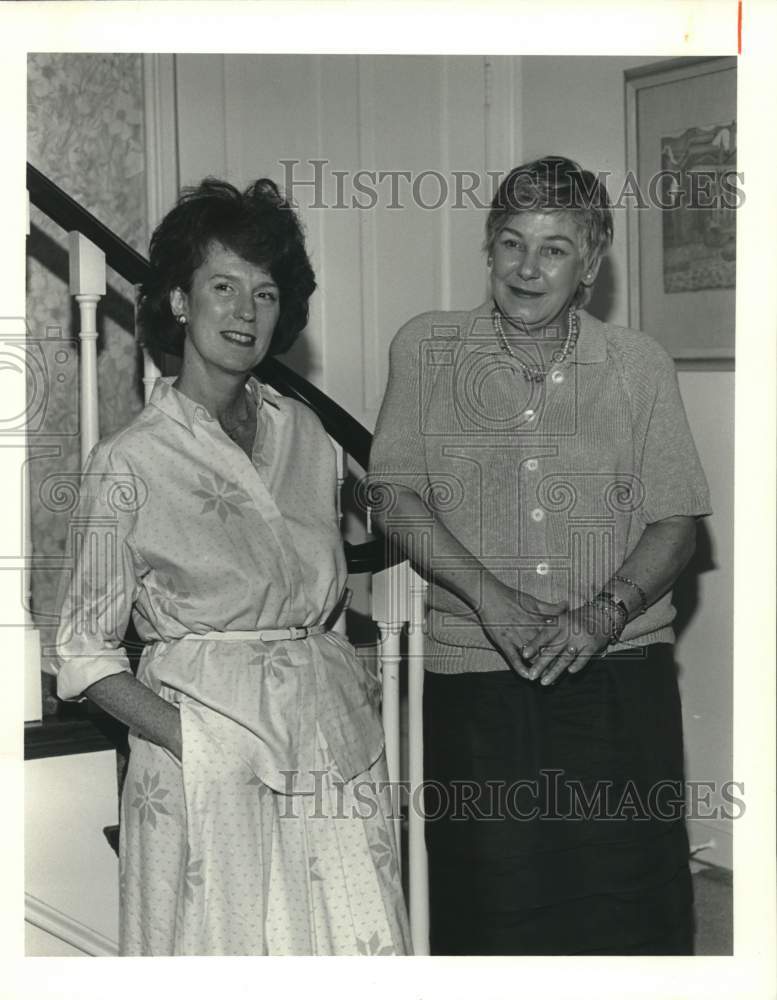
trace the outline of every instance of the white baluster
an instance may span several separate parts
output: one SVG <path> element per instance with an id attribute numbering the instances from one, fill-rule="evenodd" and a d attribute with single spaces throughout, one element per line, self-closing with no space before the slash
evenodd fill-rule
<path id="1" fill-rule="evenodd" d="M 69 232 L 69 277 L 70 293 L 75 296 L 80 312 L 80 425 L 82 466 L 99 438 L 97 364 L 97 337 L 96 312 L 98 303 L 106 290 L 105 256 L 103 252 L 79 232 Z"/>
<path id="2" fill-rule="evenodd" d="M 336 441 L 332 438 L 330 438 L 335 451 L 337 483 L 336 504 L 337 517 L 342 528 L 342 491 L 346 473 L 346 460 L 344 448 Z"/>
<path id="3" fill-rule="evenodd" d="M 24 566 L 23 573 L 25 656 L 25 684 L 24 689 L 25 721 L 39 721 L 42 717 L 42 690 L 41 675 L 42 667 L 40 633 L 33 623 L 30 611 L 32 596 L 31 567 L 33 558 L 31 501 L 30 490 L 29 446 L 26 446 L 26 459 L 23 476 L 24 503 L 23 512 L 23 550 Z"/>
<path id="4" fill-rule="evenodd" d="M 378 621 L 381 638 L 380 665 L 382 689 L 382 721 L 385 738 L 385 747 L 388 775 L 392 791 L 394 831 L 398 862 L 401 868 L 401 813 L 399 808 L 400 756 L 400 666 L 401 660 L 400 647 L 401 623 L 389 623 Z"/>
<path id="5" fill-rule="evenodd" d="M 423 764 L 423 695 L 424 673 L 424 634 L 427 582 L 408 568 L 410 596 L 410 616 L 408 650 L 408 771 L 410 804 L 408 824 L 409 910 L 414 955 L 429 955 L 428 861 L 425 840 L 425 824 L 421 791 L 424 779 Z"/>
<path id="6" fill-rule="evenodd" d="M 333 446 L 335 451 L 337 476 L 336 503 L 336 509 L 338 521 L 342 533 L 343 527 L 342 498 L 342 493 L 346 475 L 347 463 L 345 449 L 336 441 L 330 437 Z M 346 609 L 345 607 L 333 626 L 333 630 L 343 635 L 346 635 Z"/>
<path id="7" fill-rule="evenodd" d="M 400 706 L 399 697 L 400 637 L 403 625 L 410 617 L 407 564 L 403 563 L 372 575 L 372 616 L 380 631 L 381 641 L 379 656 L 382 684 L 382 718 L 384 730 L 389 779 L 395 792 L 395 802 L 399 802 L 400 760 Z M 397 808 L 395 814 L 395 831 L 398 855 L 401 851 L 401 819 Z"/>

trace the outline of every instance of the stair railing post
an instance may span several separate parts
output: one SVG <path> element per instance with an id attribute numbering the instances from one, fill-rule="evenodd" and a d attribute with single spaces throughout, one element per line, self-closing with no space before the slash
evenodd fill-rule
<path id="1" fill-rule="evenodd" d="M 97 359 L 97 345 L 98 333 L 96 319 L 97 307 L 106 290 L 105 254 L 79 232 L 70 232 L 69 237 L 69 281 L 70 291 L 78 304 L 80 316 L 80 329 L 78 334 L 80 343 L 80 415 L 81 461 L 82 467 L 99 438 Z"/>
<path id="2" fill-rule="evenodd" d="M 413 950 L 415 955 L 429 955 L 429 914 L 428 863 L 425 839 L 425 813 L 423 799 L 423 696 L 424 674 L 424 641 L 427 583 L 408 566 L 410 601 L 410 619 L 408 633 L 408 768 L 409 794 L 408 833 L 409 907 Z"/>
<path id="3" fill-rule="evenodd" d="M 345 450 L 337 441 L 329 437 L 335 452 L 337 484 L 336 493 L 336 513 L 342 536 L 343 530 L 343 508 L 342 497 L 347 467 L 347 458 Z M 332 626 L 333 631 L 346 636 L 346 619 L 347 603 L 342 612 Z"/>
<path id="4" fill-rule="evenodd" d="M 148 349 L 144 347 L 142 350 L 143 360 L 143 374 L 142 378 L 144 389 L 144 403 L 148 404 L 154 386 L 157 380 L 161 375 L 161 371 L 152 359 Z"/>
<path id="5" fill-rule="evenodd" d="M 388 774 L 393 796 L 393 815 L 398 857 L 401 862 L 401 812 L 399 808 L 401 772 L 400 719 L 400 693 L 401 633 L 410 616 L 408 588 L 408 567 L 406 562 L 372 574 L 372 616 L 378 627 L 381 639 L 378 655 L 382 689 L 382 713 Z"/>

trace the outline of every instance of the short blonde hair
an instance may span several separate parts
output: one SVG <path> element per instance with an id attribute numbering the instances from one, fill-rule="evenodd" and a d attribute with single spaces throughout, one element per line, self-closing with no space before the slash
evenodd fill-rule
<path id="1" fill-rule="evenodd" d="M 497 237 L 512 216 L 518 213 L 532 211 L 569 213 L 573 218 L 581 234 L 584 251 L 592 264 L 605 254 L 612 242 L 614 229 L 611 205 L 606 188 L 600 178 L 573 161 L 560 156 L 547 156 L 512 169 L 501 183 L 492 202 L 486 223 L 484 249 L 491 255 Z M 583 300 L 585 289 L 578 291 L 578 300 Z"/>

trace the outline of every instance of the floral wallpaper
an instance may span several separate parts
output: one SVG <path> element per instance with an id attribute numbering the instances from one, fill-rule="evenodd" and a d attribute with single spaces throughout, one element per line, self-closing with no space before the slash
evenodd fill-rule
<path id="1" fill-rule="evenodd" d="M 31 54 L 28 59 L 28 160 L 142 254 L 147 252 L 147 214 L 144 170 L 142 57 L 136 54 L 46 54 Z M 37 557 L 65 555 L 70 508 L 57 484 L 65 476 L 76 477 L 81 463 L 78 432 L 78 315 L 68 291 L 67 234 L 32 207 L 28 243 L 27 324 L 44 362 L 45 404 L 31 441 L 30 478 L 33 550 Z M 104 436 L 124 426 L 142 408 L 142 386 L 134 334 L 134 289 L 109 270 L 107 292 L 98 310 L 98 366 L 100 435 Z M 45 646 L 53 637 L 60 571 L 32 568 L 32 607 Z M 44 678 L 46 709 L 52 709 L 50 678 Z"/>

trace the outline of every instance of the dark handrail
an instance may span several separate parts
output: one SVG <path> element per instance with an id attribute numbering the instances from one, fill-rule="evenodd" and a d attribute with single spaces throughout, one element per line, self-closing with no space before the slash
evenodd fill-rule
<path id="1" fill-rule="evenodd" d="M 31 203 L 65 230 L 80 232 L 104 252 L 107 264 L 120 275 L 134 285 L 142 283 L 149 270 L 149 262 L 28 161 L 27 166 L 27 186 Z M 285 395 L 305 403 L 317 414 L 327 432 L 366 470 L 373 436 L 356 419 L 318 388 L 275 358 L 268 358 L 256 369 L 261 378 Z M 379 571 L 395 561 L 397 557 L 387 559 L 381 541 L 376 540 L 355 546 L 346 543 L 346 556 L 349 570 L 354 573 Z"/>
<path id="2" fill-rule="evenodd" d="M 281 393 L 306 404 L 318 415 L 327 433 L 341 444 L 365 470 L 368 466 L 372 435 L 351 414 L 302 376 L 281 363 L 274 356 L 266 359 L 255 369 L 257 374 Z"/>
<path id="3" fill-rule="evenodd" d="M 28 162 L 27 167 L 27 189 L 32 203 L 67 232 L 78 231 L 102 250 L 105 254 L 107 264 L 120 275 L 134 285 L 139 284 L 145 279 L 149 266 L 148 261 L 120 238 L 46 176 Z"/>

